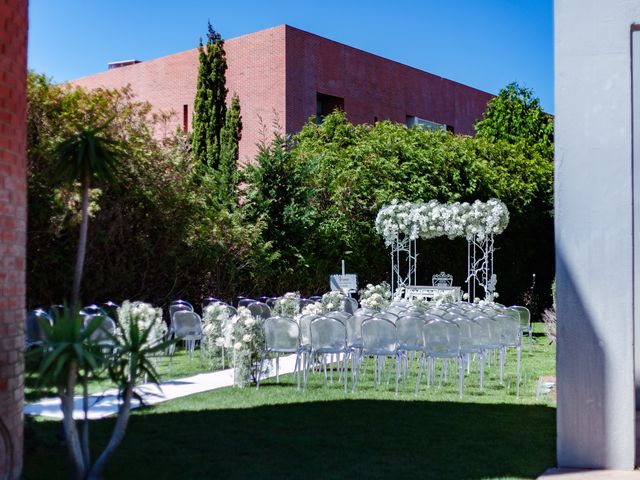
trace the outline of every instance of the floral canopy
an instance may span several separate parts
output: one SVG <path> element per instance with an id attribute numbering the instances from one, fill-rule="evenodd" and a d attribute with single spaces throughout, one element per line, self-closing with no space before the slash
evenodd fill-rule
<path id="1" fill-rule="evenodd" d="M 468 241 L 475 240 L 482 241 L 490 235 L 503 233 L 509 221 L 509 213 L 505 204 L 497 199 L 491 199 L 486 202 L 476 200 L 473 204 L 456 202 L 449 204 L 442 204 L 435 200 L 424 203 L 401 203 L 394 199 L 390 205 L 383 206 L 378 212 L 375 223 L 377 232 L 383 236 L 386 245 L 391 245 L 402 237 L 414 240 L 419 238 L 426 239 L 442 236 L 446 236 L 452 239 L 458 237 L 466 237 Z"/>

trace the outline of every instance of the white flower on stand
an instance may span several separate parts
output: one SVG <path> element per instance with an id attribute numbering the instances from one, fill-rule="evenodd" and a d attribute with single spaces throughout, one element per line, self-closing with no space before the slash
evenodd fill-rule
<path id="1" fill-rule="evenodd" d="M 389 305 L 391 298 L 391 292 L 389 284 L 383 282 L 377 285 L 369 284 L 363 289 L 359 290 L 360 307 L 374 310 L 381 310 L 385 308 Z"/>

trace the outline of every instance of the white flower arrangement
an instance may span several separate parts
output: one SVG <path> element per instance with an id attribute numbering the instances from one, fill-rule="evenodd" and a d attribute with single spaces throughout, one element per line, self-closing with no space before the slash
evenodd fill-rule
<path id="1" fill-rule="evenodd" d="M 203 342 L 205 355 L 211 364 L 212 369 L 216 350 L 220 349 L 223 369 L 225 364 L 225 348 L 230 348 L 232 331 L 229 313 L 227 306 L 223 303 L 211 303 L 203 310 Z"/>
<path id="2" fill-rule="evenodd" d="M 385 309 L 389 304 L 391 300 L 391 290 L 389 284 L 385 282 L 383 282 L 377 285 L 369 284 L 363 289 L 359 290 L 360 307 L 378 311 Z"/>
<path id="3" fill-rule="evenodd" d="M 322 303 L 314 302 L 316 303 L 309 304 L 305 306 L 302 310 L 300 315 L 296 316 L 296 318 L 298 318 L 305 315 L 320 315 L 324 313 Z"/>
<path id="4" fill-rule="evenodd" d="M 243 388 L 249 380 L 257 380 L 257 375 L 258 361 L 264 345 L 264 332 L 262 324 L 253 316 L 248 308 L 244 307 L 239 307 L 237 314 L 229 321 L 233 327 L 232 340 L 231 345 L 233 352 L 234 378 L 234 385 Z"/>
<path id="5" fill-rule="evenodd" d="M 273 311 L 273 316 L 285 316 L 293 318 L 300 312 L 300 296 L 299 292 L 288 292 L 283 296 L 278 299 L 275 304 Z"/>
<path id="6" fill-rule="evenodd" d="M 419 238 L 426 239 L 442 236 L 446 236 L 450 238 L 465 237 L 469 240 L 476 238 L 480 241 L 490 235 L 502 233 L 508 224 L 509 220 L 509 213 L 505 204 L 498 199 L 491 199 L 486 202 L 476 201 L 472 204 L 456 202 L 449 204 L 442 204 L 434 200 L 424 203 L 399 203 L 395 198 L 390 204 L 381 208 L 376 217 L 376 230 L 384 239 L 386 245 L 390 245 L 402 237 L 414 240 Z"/>
<path id="7" fill-rule="evenodd" d="M 343 292 L 337 291 L 326 292 L 322 297 L 322 303 L 323 313 L 327 313 L 333 311 L 339 311 L 343 310 L 344 296 Z"/>
<path id="8" fill-rule="evenodd" d="M 137 301 L 133 303 L 126 299 L 117 310 L 117 320 L 121 327 L 116 333 L 121 336 L 129 334 L 130 330 L 130 324 L 135 321 L 138 325 L 140 331 L 144 331 L 151 326 L 151 330 L 147 340 L 148 345 L 155 344 L 164 340 L 168 329 L 162 318 L 162 309 L 153 307 L 151 304 Z"/>

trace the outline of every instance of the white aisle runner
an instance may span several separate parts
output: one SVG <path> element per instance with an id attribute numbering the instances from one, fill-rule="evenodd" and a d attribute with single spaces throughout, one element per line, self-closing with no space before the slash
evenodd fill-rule
<path id="1" fill-rule="evenodd" d="M 136 388 L 137 393 L 142 397 L 144 405 L 153 405 L 166 401 L 233 385 L 233 369 L 227 369 L 215 372 L 200 374 L 188 377 L 163 382 L 158 386 L 151 383 L 143 384 Z M 89 400 L 89 409 L 88 418 L 93 419 L 100 419 L 117 413 L 119 403 L 116 389 L 110 389 L 101 393 L 90 395 Z M 62 419 L 62 415 L 60 398 L 55 397 L 24 405 L 24 413 L 28 415 L 41 415 L 47 417 Z M 279 367 L 279 374 L 286 374 L 294 372 L 296 355 L 288 355 L 280 358 Z M 83 419 L 82 396 L 76 396 L 74 400 L 74 418 Z M 275 359 L 271 359 L 268 377 L 275 377 Z M 132 409 L 142 406 L 141 402 L 134 398 L 131 403 Z"/>

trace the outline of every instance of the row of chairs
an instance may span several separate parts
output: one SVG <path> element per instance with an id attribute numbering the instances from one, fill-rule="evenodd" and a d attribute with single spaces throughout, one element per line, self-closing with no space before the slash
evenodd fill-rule
<path id="1" fill-rule="evenodd" d="M 340 369 L 344 373 L 345 390 L 347 380 L 346 369 L 350 359 L 354 391 L 357 384 L 363 360 L 372 356 L 376 381 L 380 382 L 386 358 L 391 358 L 396 364 L 396 396 L 400 369 L 404 379 L 409 361 L 416 355 L 420 355 L 420 366 L 416 383 L 417 395 L 423 371 L 427 370 L 428 385 L 435 374 L 435 362 L 439 357 L 443 362 L 441 377 L 445 374 L 448 360 L 454 359 L 459 369 L 459 390 L 462 397 L 465 365 L 468 372 L 472 359 L 477 358 L 480 365 L 480 387 L 484 388 L 484 374 L 485 362 L 491 352 L 500 351 L 500 380 L 502 384 L 506 349 L 512 347 L 517 349 L 517 396 L 519 397 L 521 343 L 520 313 L 515 309 L 490 308 L 482 309 L 467 304 L 454 307 L 425 309 L 400 305 L 392 306 L 388 311 L 374 312 L 360 309 L 353 316 L 342 312 L 333 312 L 323 316 L 311 315 L 303 316 L 299 322 L 287 317 L 271 317 L 264 322 L 266 346 L 262 356 L 261 365 L 268 354 L 276 353 L 276 381 L 278 381 L 278 356 L 282 353 L 296 353 L 296 371 L 299 387 L 301 379 L 306 387 L 312 359 L 319 358 L 321 367 L 325 372 L 326 382 L 327 355 L 342 355 Z"/>
<path id="2" fill-rule="evenodd" d="M 35 309 L 27 312 L 25 330 L 25 351 L 42 344 L 44 340 L 40 322 L 44 321 L 53 327 L 55 321 L 65 312 L 66 307 L 63 305 L 53 305 L 47 310 L 41 309 Z M 100 326 L 92 335 L 92 339 L 105 343 L 109 341 L 109 334 L 114 334 L 116 328 L 115 321 L 112 319 L 117 317 L 117 310 L 120 306 L 115 303 L 110 301 L 100 305 L 93 304 L 82 308 L 79 313 L 83 318 L 83 324 L 88 325 L 93 319 L 98 317 L 102 318 L 102 322 Z"/>

